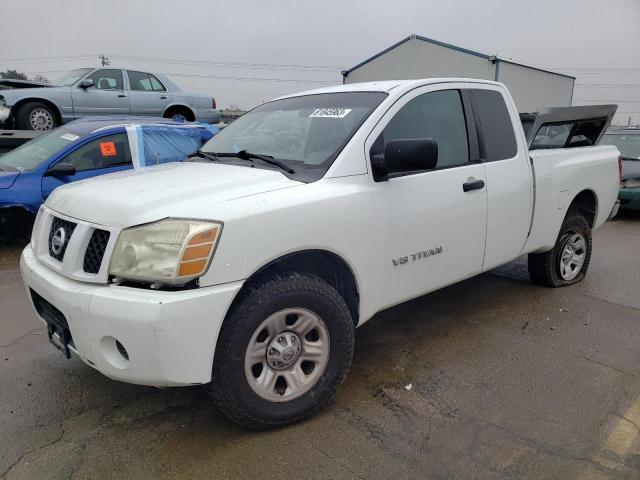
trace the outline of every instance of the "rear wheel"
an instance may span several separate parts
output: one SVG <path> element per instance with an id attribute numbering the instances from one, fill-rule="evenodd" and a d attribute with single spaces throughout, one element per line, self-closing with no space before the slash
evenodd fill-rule
<path id="1" fill-rule="evenodd" d="M 283 426 L 305 419 L 315 414 L 332 398 L 348 372 L 353 354 L 354 338 L 354 326 L 348 307 L 338 292 L 318 277 L 295 273 L 272 277 L 251 287 L 224 323 L 217 343 L 210 392 L 216 404 L 229 418 L 246 427 L 254 429 L 265 429 Z"/>
<path id="2" fill-rule="evenodd" d="M 592 248 L 592 234 L 590 225 L 583 215 L 577 212 L 569 212 L 564 221 L 554 247 L 548 252 L 537 254 L 530 254 L 528 258 L 528 267 L 531 280 L 535 283 L 552 287 L 570 285 L 581 281 L 585 276 L 589 266 Z"/>
<path id="3" fill-rule="evenodd" d="M 191 111 L 185 108 L 178 107 L 170 109 L 165 113 L 164 117 L 169 118 L 176 121 L 194 121 L 195 117 Z"/>
<path id="4" fill-rule="evenodd" d="M 18 128 L 26 130 L 47 131 L 56 127 L 60 124 L 56 113 L 52 107 L 45 103 L 36 101 L 26 103 L 19 108 L 16 115 L 16 123 Z"/>

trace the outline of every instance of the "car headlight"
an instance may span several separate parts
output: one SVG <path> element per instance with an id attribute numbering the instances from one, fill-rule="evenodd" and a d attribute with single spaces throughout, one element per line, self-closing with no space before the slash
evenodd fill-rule
<path id="1" fill-rule="evenodd" d="M 124 229 L 120 234 L 110 262 L 109 271 L 111 275 L 125 279 L 179 285 L 201 276 L 207 271 L 222 229 L 222 223 L 216 222 L 181 219 L 166 219 L 157 222 L 135 227 Z"/>

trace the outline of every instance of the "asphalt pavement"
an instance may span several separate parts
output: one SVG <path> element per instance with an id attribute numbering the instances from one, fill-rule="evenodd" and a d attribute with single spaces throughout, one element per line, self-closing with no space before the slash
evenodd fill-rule
<path id="1" fill-rule="evenodd" d="M 625 215 L 596 232 L 590 273 L 580 285 L 552 290 L 530 284 L 523 260 L 381 313 L 357 331 L 353 368 L 334 402 L 312 420 L 281 430 L 259 433 L 246 431 L 227 420 L 214 408 L 201 388 L 158 389 L 124 384 L 106 378 L 76 358 L 67 360 L 48 343 L 45 329 L 28 305 L 17 268 L 19 245 L 0 245 L 0 479 L 130 479 L 165 478 L 418 479 L 640 479 L 640 216 Z"/>

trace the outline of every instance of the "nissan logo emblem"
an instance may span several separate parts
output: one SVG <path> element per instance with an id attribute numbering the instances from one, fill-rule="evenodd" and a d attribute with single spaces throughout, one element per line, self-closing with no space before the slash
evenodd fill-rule
<path id="1" fill-rule="evenodd" d="M 55 256 L 59 255 L 62 251 L 67 240 L 67 235 L 65 229 L 61 226 L 55 233 L 51 240 L 51 249 Z"/>

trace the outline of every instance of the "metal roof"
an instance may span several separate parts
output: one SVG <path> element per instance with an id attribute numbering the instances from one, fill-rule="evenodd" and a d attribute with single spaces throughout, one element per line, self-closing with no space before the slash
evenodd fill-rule
<path id="1" fill-rule="evenodd" d="M 343 77 L 347 77 L 351 72 L 394 49 L 399 46 L 413 39 L 419 40 L 446 48 L 478 57 L 494 62 L 500 62 L 512 64 L 539 71 L 570 78 L 575 80 L 575 77 L 568 75 L 520 63 L 494 55 L 490 55 L 454 45 L 419 35 L 412 34 L 378 53 L 370 57 L 351 68 L 341 72 Z"/>

